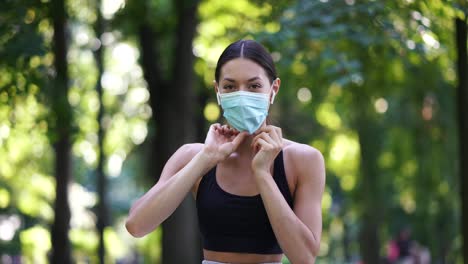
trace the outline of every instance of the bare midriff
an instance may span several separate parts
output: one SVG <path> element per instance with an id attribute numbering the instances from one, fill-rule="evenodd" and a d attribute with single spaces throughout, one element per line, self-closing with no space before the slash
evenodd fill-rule
<path id="1" fill-rule="evenodd" d="M 204 249 L 204 259 L 214 261 L 227 263 L 246 264 L 258 263 L 277 262 L 281 262 L 283 254 L 260 254 L 242 253 L 226 252 L 222 252 L 212 251 Z"/>

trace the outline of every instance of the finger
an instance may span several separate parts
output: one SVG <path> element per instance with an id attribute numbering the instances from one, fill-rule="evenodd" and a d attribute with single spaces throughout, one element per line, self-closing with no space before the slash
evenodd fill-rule
<path id="1" fill-rule="evenodd" d="M 283 140 L 282 129 L 278 127 L 275 127 L 275 131 L 276 130 L 279 137 L 279 142 L 282 149 L 283 146 Z"/>
<path id="2" fill-rule="evenodd" d="M 262 138 L 265 141 L 273 145 L 277 145 L 276 144 L 275 142 L 267 132 L 262 132 L 253 139 L 253 143 L 255 143 L 257 140 Z"/>
<path id="3" fill-rule="evenodd" d="M 272 131 L 270 130 L 272 130 L 274 126 L 270 125 L 265 125 L 267 126 L 264 126 L 259 129 L 260 131 L 268 133 Z"/>
<path id="4" fill-rule="evenodd" d="M 230 132 L 235 135 L 239 134 L 240 132 L 237 130 L 229 126 Z"/>
<path id="5" fill-rule="evenodd" d="M 212 130 L 216 131 L 220 129 L 220 124 L 219 123 L 215 123 L 211 125 L 210 128 L 210 129 L 214 129 Z"/>
<path id="6" fill-rule="evenodd" d="M 232 127 L 227 126 L 226 131 L 227 134 L 231 136 L 237 134 L 234 132 L 236 131 L 231 128 Z"/>
<path id="7" fill-rule="evenodd" d="M 275 143 L 270 139 L 272 138 L 268 139 L 269 137 L 267 133 L 263 132 L 262 133 L 256 136 L 252 141 L 252 142 L 251 146 L 258 147 L 259 147 L 258 142 L 261 138 L 264 142 L 266 142 L 270 144 Z"/>
<path id="8" fill-rule="evenodd" d="M 271 149 L 273 146 L 262 138 L 258 138 L 255 142 L 254 146 L 254 150 L 259 151 L 262 149 L 267 150 L 267 149 Z"/>
<path id="9" fill-rule="evenodd" d="M 260 129 L 261 133 L 260 133 L 258 134 L 259 136 L 263 134 L 262 133 L 269 134 L 272 136 L 272 133 L 273 129 L 271 125 L 266 125 L 268 126 L 265 126 Z"/>
<path id="10" fill-rule="evenodd" d="M 262 131 L 269 133 L 273 132 L 277 132 L 279 128 L 280 127 L 278 127 L 271 125 L 266 125 L 268 126 L 264 126 L 262 129 L 261 127 Z"/>
<path id="11" fill-rule="evenodd" d="M 237 129 L 229 124 L 228 123 L 228 127 L 232 129 L 234 131 L 238 133 L 243 132 L 238 130 Z"/>
<path id="12" fill-rule="evenodd" d="M 276 127 L 271 126 L 271 130 L 270 130 L 269 134 L 273 140 L 279 144 L 281 143 L 281 139 L 279 135 L 278 134 L 278 130 L 277 132 Z"/>
<path id="13" fill-rule="evenodd" d="M 263 133 L 266 133 L 262 131 L 263 132 L 259 132 L 259 134 L 258 134 L 252 139 L 251 146 L 255 146 L 253 145 L 257 143 L 255 142 L 260 138 Z"/>
<path id="14" fill-rule="evenodd" d="M 262 135 L 260 138 L 264 139 L 267 142 L 273 146 L 277 146 L 278 144 L 277 140 L 275 140 L 274 135 L 273 137 L 272 133 L 267 133 L 263 134 Z"/>
<path id="15" fill-rule="evenodd" d="M 223 134 L 227 135 L 228 134 L 229 134 L 230 129 L 229 129 L 228 125 L 223 125 L 222 128 Z"/>
<path id="16" fill-rule="evenodd" d="M 209 133 L 211 133 L 218 134 L 219 132 L 219 124 L 214 124 L 210 126 Z"/>
<path id="17" fill-rule="evenodd" d="M 224 135 L 225 133 L 224 134 L 224 129 L 223 125 L 221 125 L 217 128 L 219 129 L 217 130 L 219 134 Z"/>
<path id="18" fill-rule="evenodd" d="M 269 125 L 263 128 L 264 132 L 268 133 L 273 139 L 274 140 L 276 141 L 279 146 L 281 146 L 283 145 L 283 141 L 281 128 L 275 126 Z"/>
<path id="19" fill-rule="evenodd" d="M 280 127 L 275 127 L 276 130 L 280 138 L 283 139 L 282 130 Z"/>

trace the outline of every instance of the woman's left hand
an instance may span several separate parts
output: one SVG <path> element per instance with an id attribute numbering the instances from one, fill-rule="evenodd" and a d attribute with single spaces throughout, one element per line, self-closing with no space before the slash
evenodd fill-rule
<path id="1" fill-rule="evenodd" d="M 255 152 L 255 155 L 252 161 L 251 167 L 255 174 L 260 174 L 260 172 L 265 172 L 269 173 L 274 160 L 278 154 L 282 149 L 283 145 L 283 141 L 281 128 L 269 125 L 268 125 L 259 129 L 258 135 L 256 135 L 252 141 L 252 146 Z"/>

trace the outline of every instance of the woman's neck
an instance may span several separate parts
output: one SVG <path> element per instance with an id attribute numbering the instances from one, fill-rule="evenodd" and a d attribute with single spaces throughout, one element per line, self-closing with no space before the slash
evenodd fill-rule
<path id="1" fill-rule="evenodd" d="M 236 158 L 243 159 L 247 159 L 251 160 L 255 154 L 254 151 L 253 147 L 251 145 L 255 135 L 249 135 L 244 138 L 244 139 L 239 145 L 234 153 L 233 153 Z"/>

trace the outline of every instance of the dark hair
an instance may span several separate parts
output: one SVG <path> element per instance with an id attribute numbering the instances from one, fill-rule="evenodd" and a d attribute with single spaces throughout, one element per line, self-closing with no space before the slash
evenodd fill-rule
<path id="1" fill-rule="evenodd" d="M 265 71 L 271 83 L 277 78 L 277 75 L 274 63 L 272 58 L 268 51 L 260 44 L 258 42 L 251 40 L 239 40 L 229 45 L 223 52 L 218 60 L 215 72 L 215 78 L 216 82 L 219 82 L 220 73 L 222 66 L 228 62 L 233 59 L 240 58 L 245 58 L 253 61 L 261 66 Z"/>

